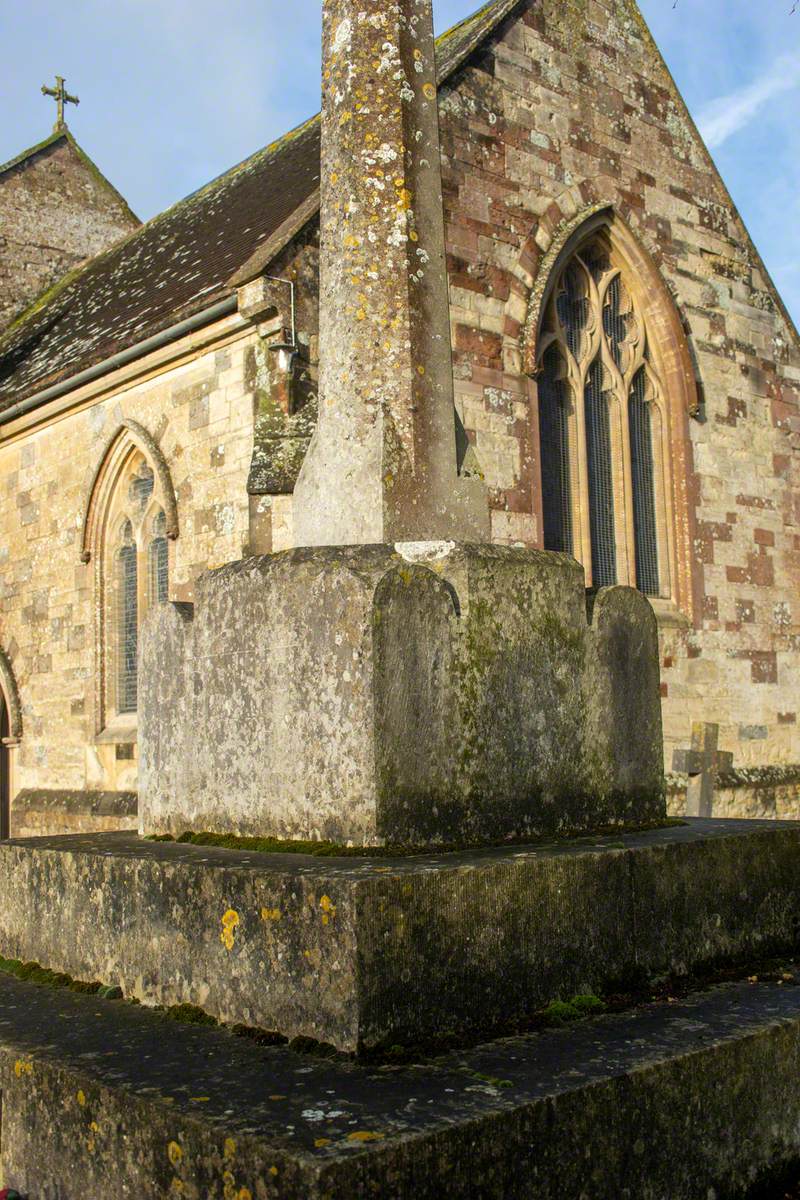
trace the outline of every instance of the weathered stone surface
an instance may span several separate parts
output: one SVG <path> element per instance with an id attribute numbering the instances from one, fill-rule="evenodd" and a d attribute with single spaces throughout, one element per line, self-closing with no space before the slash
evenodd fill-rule
<path id="1" fill-rule="evenodd" d="M 101 252 L 141 224 L 124 201 L 83 152 L 66 130 L 55 134 L 0 170 L 0 330 L 42 290 L 84 260 Z"/>
<path id="2" fill-rule="evenodd" d="M 457 474 L 454 399 L 440 163 L 436 69 L 430 0 L 399 0 L 392 4 L 335 0 L 323 5 L 323 80 L 320 283 L 320 408 L 318 424 L 295 488 L 295 545 L 335 545 L 383 543 L 415 539 L 489 540 L 488 500 L 482 479 Z"/>
<path id="3" fill-rule="evenodd" d="M 392 546 L 321 548 L 241 561 L 199 579 L 193 617 L 156 610 L 146 621 L 141 643 L 140 744 L 141 828 L 146 832 L 181 832 L 187 828 L 325 838 L 360 843 L 438 844 L 541 834 L 658 817 L 664 813 L 655 621 L 648 601 L 631 589 L 611 589 L 598 597 L 591 629 L 586 620 L 582 571 L 568 556 L 489 546 L 418 543 Z"/>
<path id="4" fill-rule="evenodd" d="M 134 830 L 138 827 L 138 800 L 135 792 L 89 791 L 63 791 L 52 789 L 23 789 L 16 796 L 11 814 L 11 837 L 36 836 L 40 834 L 105 832 L 125 829 Z"/>
<path id="5" fill-rule="evenodd" d="M 748 983 L 721 988 L 668 1007 L 654 1006 L 527 1038 L 505 1040 L 419 1066 L 387 1071 L 301 1056 L 283 1047 L 258 1047 L 216 1030 L 181 1026 L 124 1004 L 49 991 L 0 976 L 0 1083 L 3 1093 L 3 1180 L 40 1199 L 78 1200 L 115 1194 L 158 1200 L 173 1194 L 196 1200 L 227 1193 L 239 1200 L 351 1200 L 356 1196 L 554 1200 L 589 1195 L 594 1199 L 695 1200 L 700 1196 L 743 1197 L 754 1180 L 800 1156 L 797 1062 L 800 1055 L 800 999 L 797 988 Z"/>
<path id="6" fill-rule="evenodd" d="M 400 1042 L 409 1046 L 452 1030 L 473 1037 L 527 1016 L 556 997 L 612 989 L 631 975 L 641 978 L 790 949 L 796 945 L 800 923 L 800 824 L 691 821 L 686 827 L 534 848 L 496 849 L 400 859 L 376 858 L 336 859 L 250 853 L 139 840 L 129 834 L 39 839 L 0 845 L 0 953 L 117 986 L 148 1004 L 194 1003 L 223 1020 L 317 1038 L 349 1051 Z"/>

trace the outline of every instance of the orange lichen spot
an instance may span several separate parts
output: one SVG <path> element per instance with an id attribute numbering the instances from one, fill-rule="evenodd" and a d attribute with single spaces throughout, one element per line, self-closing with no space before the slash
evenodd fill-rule
<path id="1" fill-rule="evenodd" d="M 434 85 L 429 82 L 423 85 L 423 93 L 427 99 L 431 100 L 435 99 L 437 94 Z"/>
<path id="2" fill-rule="evenodd" d="M 18 1059 L 15 1063 L 14 1071 L 17 1078 L 21 1078 L 23 1074 L 32 1074 L 33 1070 L 32 1062 L 28 1060 Z"/>
<path id="3" fill-rule="evenodd" d="M 269 1174 L 274 1177 L 278 1175 L 278 1168 L 273 1165 L 269 1169 Z"/>
<path id="4" fill-rule="evenodd" d="M 286 1099 L 286 1096 L 283 1094 L 272 1094 L 268 1097 L 272 1101 L 280 1101 Z"/>
<path id="5" fill-rule="evenodd" d="M 173 1177 L 170 1188 L 171 1194 L 181 1196 L 184 1194 L 184 1186 L 182 1181 L 178 1177 Z"/>
<path id="6" fill-rule="evenodd" d="M 275 906 L 275 908 L 261 907 L 261 918 L 266 922 L 273 922 L 281 920 L 281 910 Z"/>
<path id="7" fill-rule="evenodd" d="M 366 317 L 366 312 L 362 307 L 356 311 L 356 316 L 359 321 L 363 321 Z"/>
<path id="8" fill-rule="evenodd" d="M 412 202 L 412 193 L 409 189 L 401 188 L 398 194 L 397 208 L 402 211 L 407 211 L 411 208 Z"/>
<path id="9" fill-rule="evenodd" d="M 221 919 L 222 929 L 220 936 L 220 940 L 228 951 L 232 950 L 235 942 L 235 930 L 240 922 L 239 914 L 230 907 L 224 914 Z"/>
<path id="10" fill-rule="evenodd" d="M 252 1194 L 250 1190 L 245 1187 L 241 1187 L 237 1194 L 237 1200 L 252 1200 Z"/>
<path id="11" fill-rule="evenodd" d="M 335 172 L 331 172 L 330 179 L 330 183 L 334 185 L 338 182 L 339 177 L 338 173 L 334 171 Z"/>
<path id="12" fill-rule="evenodd" d="M 340 116 L 339 121 L 339 125 L 343 126 L 352 120 L 352 114 L 349 110 L 345 110 Z"/>
<path id="13" fill-rule="evenodd" d="M 223 1155 L 224 1159 L 228 1160 L 233 1158 L 236 1152 L 237 1146 L 236 1140 L 230 1137 L 227 1137 L 224 1142 Z"/>
<path id="14" fill-rule="evenodd" d="M 76 1094 L 76 1098 L 78 1103 L 80 1107 L 85 1107 L 86 1103 L 86 1098 L 85 1094 L 82 1089 L 79 1089 Z"/>
<path id="15" fill-rule="evenodd" d="M 336 911 L 336 907 L 327 895 L 323 895 L 320 901 L 320 907 L 322 910 L 322 923 L 326 925 L 335 917 Z"/>
<path id="16" fill-rule="evenodd" d="M 331 1144 L 331 1139 L 325 1137 L 321 1137 L 314 1140 L 314 1146 L 317 1148 L 322 1148 L 330 1144 Z"/>
<path id="17" fill-rule="evenodd" d="M 351 1142 L 356 1142 L 363 1143 L 381 1140 L 385 1137 L 382 1133 L 371 1131 L 355 1131 L 347 1135 L 347 1140 Z"/>
<path id="18" fill-rule="evenodd" d="M 167 1148 L 167 1154 L 170 1162 L 173 1167 L 177 1167 L 182 1162 L 183 1156 L 183 1152 L 181 1147 L 176 1141 L 169 1141 Z"/>

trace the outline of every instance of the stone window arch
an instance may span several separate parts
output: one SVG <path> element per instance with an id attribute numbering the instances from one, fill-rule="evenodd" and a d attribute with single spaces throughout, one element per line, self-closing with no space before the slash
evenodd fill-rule
<path id="1" fill-rule="evenodd" d="M 127 421 L 109 442 L 94 477 L 87 504 L 82 543 L 82 560 L 94 566 L 97 665 L 95 705 L 97 733 L 124 730 L 127 738 L 135 726 L 138 701 L 137 657 L 139 627 L 149 607 L 169 597 L 170 543 L 178 534 L 175 499 L 169 472 L 156 444 L 142 427 Z"/>
<path id="2" fill-rule="evenodd" d="M 544 548 L 571 552 L 584 566 L 588 587 L 619 583 L 635 586 L 653 599 L 682 603 L 680 577 L 688 573 L 677 560 L 676 493 L 673 477 L 673 441 L 683 433 L 687 413 L 676 411 L 668 359 L 676 347 L 665 347 L 661 339 L 668 328 L 674 338 L 674 313 L 664 313 L 663 285 L 655 287 L 641 251 L 632 254 L 633 238 L 621 231 L 611 212 L 596 213 L 567 238 L 551 269 L 539 312 L 533 373 L 536 381 L 542 527 Z"/>

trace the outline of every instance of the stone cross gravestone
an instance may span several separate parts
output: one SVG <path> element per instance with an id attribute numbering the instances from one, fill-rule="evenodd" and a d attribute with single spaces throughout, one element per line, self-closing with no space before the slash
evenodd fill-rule
<path id="1" fill-rule="evenodd" d="M 656 623 L 649 601 L 632 587 L 601 588 L 587 616 L 584 573 L 572 556 L 489 544 L 488 501 L 482 479 L 458 475 L 439 148 L 437 88 L 430 0 L 325 0 L 323 15 L 320 307 L 320 406 L 318 426 L 294 491 L 295 550 L 229 564 L 196 580 L 194 606 L 153 606 L 140 636 L 140 821 L 143 832 L 179 832 L 188 828 L 378 844 L 462 844 L 649 820 L 665 815 Z"/>
<path id="2" fill-rule="evenodd" d="M 691 748 L 687 750 L 676 750 L 673 757 L 673 770 L 688 774 L 686 816 L 709 817 L 713 816 L 713 796 L 718 771 L 731 769 L 734 756 L 728 752 L 719 752 L 718 747 L 719 726 L 715 723 L 694 722 L 692 726 Z"/>

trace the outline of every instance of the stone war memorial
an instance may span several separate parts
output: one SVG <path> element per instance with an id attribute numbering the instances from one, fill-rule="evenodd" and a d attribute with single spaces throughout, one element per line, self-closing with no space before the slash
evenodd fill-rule
<path id="1" fill-rule="evenodd" d="M 236 271 L 234 300 L 215 300 L 224 346 L 184 312 L 179 337 L 194 338 L 192 363 L 211 346 L 230 375 L 245 311 L 270 349 L 250 356 L 257 400 L 247 464 L 247 553 L 203 559 L 185 588 L 169 577 L 194 493 L 171 479 L 166 428 L 151 436 L 147 404 L 115 413 L 76 525 L 81 570 L 94 571 L 103 630 L 123 629 L 126 653 L 97 675 L 94 704 L 104 717 L 89 760 L 97 783 L 113 756 L 116 787 L 24 787 L 28 827 L 0 840 L 0 1185 L 35 1200 L 128 1197 L 246 1200 L 477 1197 L 488 1200 L 707 1200 L 779 1196 L 800 1174 L 800 821 L 711 817 L 715 780 L 734 770 L 717 722 L 696 723 L 679 769 L 690 777 L 690 816 L 669 818 L 664 767 L 663 612 L 647 589 L 647 512 L 656 513 L 658 488 L 629 491 L 638 512 L 628 546 L 639 573 L 612 573 L 598 509 L 585 529 L 590 556 L 497 536 L 493 493 L 457 403 L 449 287 L 441 84 L 489 39 L 517 50 L 502 61 L 522 71 L 526 30 L 542 33 L 538 3 L 492 3 L 436 49 L 430 0 L 324 0 L 319 175 L 290 239 L 319 214 L 319 237 L 307 235 L 318 273 L 317 371 L 301 377 L 299 280 L 271 270 L 277 235 Z M 571 377 L 584 379 L 589 460 L 602 442 L 593 375 L 629 389 L 629 439 L 642 434 L 643 396 L 664 385 L 608 257 L 608 204 L 589 204 L 590 238 L 553 306 L 543 294 L 539 404 L 564 381 L 547 356 L 563 343 Z M 15 676 L 19 646 L 0 657 L 6 757 L 19 748 L 38 710 Z M 105 537 L 112 534 L 117 576 L 136 593 L 140 552 L 149 590 L 139 626 L 125 607 L 104 609 Z M 571 512 L 554 476 L 539 514 L 548 529 Z M 568 219 L 552 242 L 557 273 L 581 243 Z M 214 395 L 201 387 L 187 400 L 194 423 L 208 418 Z M 61 320 L 69 322 L 81 274 L 67 284 Z M 575 309 L 587 322 L 567 336 L 565 314 Z M 168 355 L 163 328 L 146 353 Z M 65 374 L 44 403 L 62 403 Z M 539 428 L 555 456 L 555 424 Z M 94 387 L 97 362 L 74 387 Z M 489 123 L 479 153 L 495 152 Z M 133 369 L 122 348 L 112 370 Z M 155 366 L 146 386 L 166 387 Z"/>

